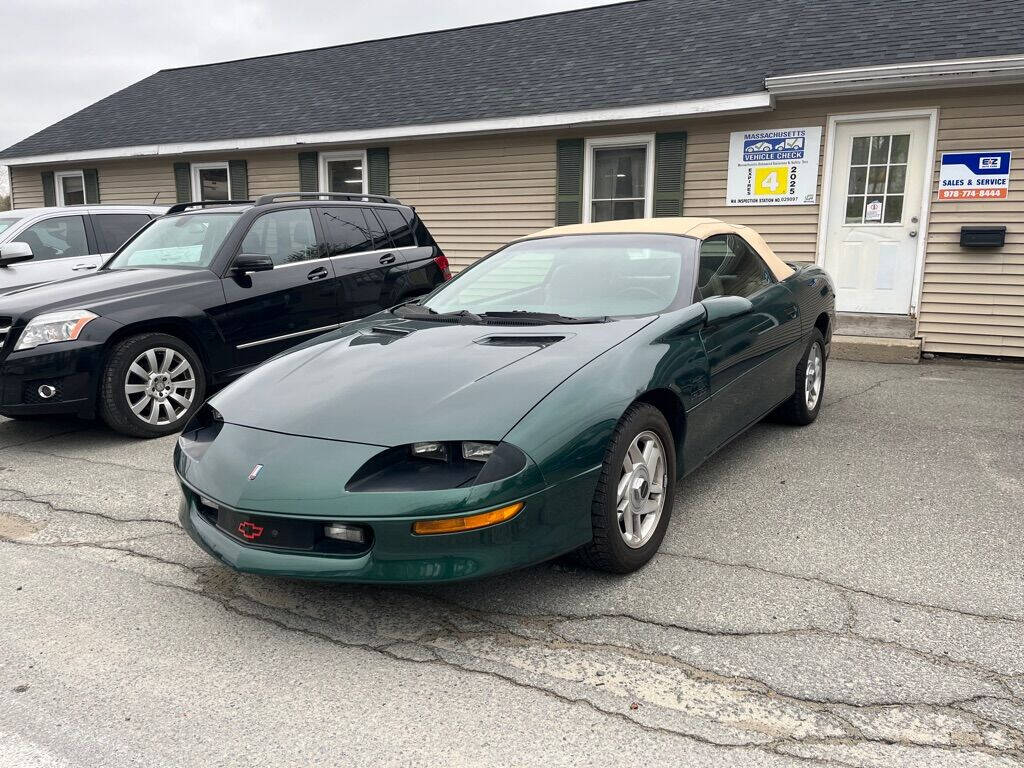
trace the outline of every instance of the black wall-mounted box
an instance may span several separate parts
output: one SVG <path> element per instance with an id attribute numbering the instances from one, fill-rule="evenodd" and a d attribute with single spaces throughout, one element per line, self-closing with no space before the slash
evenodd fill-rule
<path id="1" fill-rule="evenodd" d="M 966 248 L 1002 248 L 1005 244 L 1006 226 L 962 226 L 960 232 L 960 246 Z"/>

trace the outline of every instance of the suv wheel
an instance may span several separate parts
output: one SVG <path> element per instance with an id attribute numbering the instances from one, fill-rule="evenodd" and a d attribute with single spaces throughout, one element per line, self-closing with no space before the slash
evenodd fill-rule
<path id="1" fill-rule="evenodd" d="M 100 409 L 103 420 L 114 430 L 131 436 L 147 438 L 164 436 L 180 431 L 188 419 L 203 403 L 206 389 L 206 374 L 198 357 L 189 345 L 176 337 L 160 333 L 147 333 L 130 337 L 117 343 L 112 350 L 102 375 L 100 398 Z"/>

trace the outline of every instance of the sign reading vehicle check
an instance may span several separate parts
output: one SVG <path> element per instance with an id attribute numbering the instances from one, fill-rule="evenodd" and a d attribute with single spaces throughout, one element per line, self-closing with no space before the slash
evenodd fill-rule
<path id="1" fill-rule="evenodd" d="M 736 132 L 730 134 L 730 143 L 726 201 L 729 206 L 815 204 L 816 197 L 821 131 L 821 126 L 817 127 Z"/>
<path id="2" fill-rule="evenodd" d="M 941 157 L 938 200 L 963 200 L 1006 199 L 1008 194 L 1011 151 L 976 151 L 969 152 L 943 153 Z"/>

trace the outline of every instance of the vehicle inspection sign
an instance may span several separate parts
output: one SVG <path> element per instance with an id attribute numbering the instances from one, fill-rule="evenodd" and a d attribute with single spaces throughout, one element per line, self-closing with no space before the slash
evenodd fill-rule
<path id="1" fill-rule="evenodd" d="M 728 170 L 726 203 L 731 206 L 812 204 L 816 202 L 816 194 L 821 134 L 821 126 L 807 128 L 779 129 L 731 133 Z"/>
<path id="2" fill-rule="evenodd" d="M 969 152 L 943 153 L 941 157 L 938 200 L 962 200 L 1005 199 L 1008 194 L 1011 151 L 977 151 Z"/>

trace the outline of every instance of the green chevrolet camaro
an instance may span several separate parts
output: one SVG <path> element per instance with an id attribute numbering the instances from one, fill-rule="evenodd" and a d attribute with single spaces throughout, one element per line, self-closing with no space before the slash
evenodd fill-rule
<path id="1" fill-rule="evenodd" d="M 423 298 L 344 326 L 278 356 L 215 395 L 188 424 L 175 449 L 175 466 L 183 492 L 180 520 L 193 539 L 212 556 L 240 571 L 335 581 L 402 583 L 473 578 L 534 564 L 571 552 L 593 567 L 621 573 L 638 569 L 656 553 L 670 520 L 676 483 L 721 447 L 769 414 L 800 426 L 814 421 L 821 405 L 834 311 L 834 285 L 816 266 L 793 267 L 782 262 L 753 230 L 708 219 L 681 218 L 610 222 L 555 228 L 512 242 Z"/>

